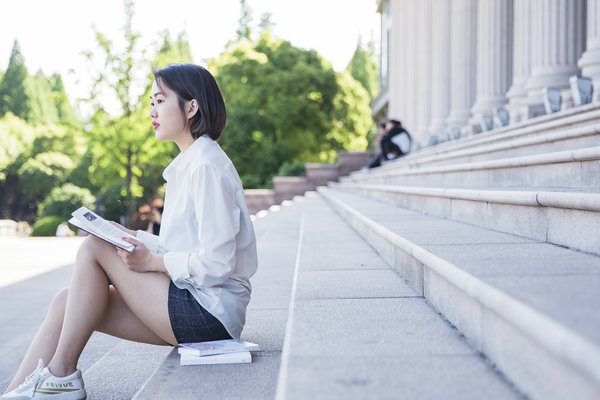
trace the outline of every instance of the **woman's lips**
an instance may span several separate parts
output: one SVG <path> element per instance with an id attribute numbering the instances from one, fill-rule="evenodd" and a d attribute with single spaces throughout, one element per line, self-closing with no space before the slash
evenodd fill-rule
<path id="1" fill-rule="evenodd" d="M 160 125 L 156 122 L 153 122 L 153 128 L 156 130 L 159 126 Z"/>

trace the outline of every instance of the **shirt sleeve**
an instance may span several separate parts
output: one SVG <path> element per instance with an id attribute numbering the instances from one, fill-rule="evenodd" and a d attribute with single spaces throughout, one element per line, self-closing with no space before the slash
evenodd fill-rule
<path id="1" fill-rule="evenodd" d="M 210 287 L 224 283 L 235 268 L 236 256 L 236 237 L 240 229 L 240 209 L 236 203 L 236 192 L 240 189 L 224 172 L 211 165 L 203 165 L 191 173 L 190 181 L 188 186 L 192 200 L 197 226 L 197 248 L 190 252 L 171 251 L 164 255 L 164 261 L 166 268 L 174 283 L 185 282 L 197 287 Z"/>
<path id="2" fill-rule="evenodd" d="M 136 237 L 138 239 L 154 254 L 159 254 L 159 237 L 148 232 L 141 230 L 137 230 Z"/>

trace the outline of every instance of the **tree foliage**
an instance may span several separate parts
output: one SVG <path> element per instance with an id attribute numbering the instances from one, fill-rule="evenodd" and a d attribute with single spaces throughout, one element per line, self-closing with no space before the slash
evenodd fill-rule
<path id="1" fill-rule="evenodd" d="M 354 53 L 346 69 L 354 79 L 361 83 L 366 90 L 371 101 L 377 94 L 378 92 L 378 78 L 377 65 L 374 56 L 373 42 L 370 42 L 365 49 L 359 39 Z"/>
<path id="2" fill-rule="evenodd" d="M 28 72 L 26 67 L 24 58 L 22 54 L 17 40 L 15 40 L 11 54 L 8 67 L 0 84 L 0 115 L 10 112 L 15 115 L 23 119 L 28 120 L 31 108 L 26 88 L 26 81 L 28 76 Z"/>
<path id="3" fill-rule="evenodd" d="M 269 30 L 265 30 L 256 42 L 242 41 L 232 46 L 219 57 L 211 62 L 210 67 L 213 71 L 225 97 L 228 113 L 228 126 L 220 141 L 238 169 L 246 186 L 265 186 L 284 163 L 291 164 L 299 162 L 334 162 L 338 149 L 357 150 L 366 148 L 359 138 L 365 137 L 369 130 L 370 112 L 368 108 L 368 98 L 350 75 L 337 75 L 329 63 L 319 56 L 315 51 L 296 48 L 289 42 L 272 36 Z"/>
<path id="4" fill-rule="evenodd" d="M 83 128 L 72 109 L 60 75 L 45 76 L 40 70 L 33 76 L 29 76 L 17 42 L 13 48 L 8 68 L 0 77 L 0 217 L 32 221 L 38 216 L 58 213 L 62 216 L 78 204 L 92 204 L 91 193 L 103 201 L 106 218 L 123 221 L 122 216 L 132 216 L 139 204 L 163 191 L 162 171 L 179 151 L 172 142 L 157 142 L 150 124 L 148 98 L 152 81 L 151 66 L 159 68 L 172 63 L 193 62 L 187 38 L 181 33 L 174 41 L 165 32 L 152 62 L 146 59 L 146 51 L 139 46 L 139 35 L 132 30 L 133 0 L 125 0 L 124 48 L 117 48 L 105 34 L 95 32 L 99 51 L 87 52 L 94 83 L 88 100 L 95 111 Z M 349 64 L 348 71 L 336 73 L 329 63 L 312 50 L 296 48 L 289 42 L 272 36 L 270 16 L 266 13 L 260 22 L 261 34 L 255 41 L 251 27 L 251 9 L 241 0 L 242 10 L 237 42 L 231 43 L 219 57 L 211 61 L 209 68 L 215 75 L 225 97 L 228 115 L 228 125 L 220 141 L 238 169 L 247 188 L 269 186 L 271 177 L 278 173 L 301 173 L 305 162 L 334 162 L 339 150 L 364 150 L 371 125 L 368 91 L 359 74 Z M 109 109 L 107 97 L 115 99 L 117 110 Z M 351 64 L 360 64 L 356 55 Z"/>
<path id="5" fill-rule="evenodd" d="M 247 4 L 246 0 L 240 0 L 240 5 L 241 13 L 240 17 L 238 21 L 238 28 L 236 31 L 236 37 L 237 41 L 250 40 L 252 31 L 251 27 L 252 17 L 252 11 L 248 4 Z"/>
<path id="6" fill-rule="evenodd" d="M 68 220 L 72 212 L 81 206 L 85 206 L 94 210 L 96 199 L 88 189 L 83 189 L 71 183 L 66 183 L 61 186 L 54 187 L 40 205 L 38 209 L 38 218 L 50 216 L 59 216 L 64 220 Z"/>

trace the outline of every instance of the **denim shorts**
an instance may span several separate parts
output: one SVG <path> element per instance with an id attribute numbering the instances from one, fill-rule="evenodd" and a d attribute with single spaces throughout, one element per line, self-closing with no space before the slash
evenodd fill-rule
<path id="1" fill-rule="evenodd" d="M 168 302 L 168 309 L 171 326 L 178 344 L 185 343 L 230 339 L 232 338 L 220 321 L 201 306 L 187 289 L 180 289 L 171 281 L 169 289 Z"/>

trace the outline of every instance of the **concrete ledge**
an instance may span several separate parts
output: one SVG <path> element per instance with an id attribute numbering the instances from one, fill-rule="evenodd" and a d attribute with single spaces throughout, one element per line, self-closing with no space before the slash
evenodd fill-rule
<path id="1" fill-rule="evenodd" d="M 379 171 L 374 169 L 367 172 L 354 174 L 340 181 L 349 182 L 396 183 L 406 185 L 429 186 L 437 184 L 447 186 L 453 185 L 456 187 L 492 185 L 498 187 L 549 187 L 581 189 L 600 188 L 597 177 L 600 172 L 600 147 L 588 148 L 485 161 L 467 162 L 450 165 L 436 165 L 420 167 L 400 165 L 396 168 Z"/>
<path id="2" fill-rule="evenodd" d="M 303 195 L 307 191 L 314 190 L 315 186 L 305 177 L 277 176 L 272 179 L 275 191 L 275 204 L 278 204 L 285 200 L 290 200 L 299 195 Z"/>
<path id="3" fill-rule="evenodd" d="M 396 266 L 394 247 L 418 262 L 418 268 L 423 268 L 423 272 L 415 275 L 423 277 L 421 281 L 409 282 L 416 290 L 421 292 L 455 325 L 513 381 L 528 394 L 536 398 L 593 398 L 600 395 L 600 350 L 599 346 L 522 302 L 463 270 L 459 266 L 447 261 L 415 243 L 400 236 L 341 200 L 330 190 L 319 191 L 349 223 L 374 246 L 386 260 Z M 498 337 L 499 332 L 507 332 L 512 330 L 516 337 Z M 515 347 L 513 343 L 527 343 L 534 349 Z M 495 321 L 496 328 L 490 328 L 484 321 Z M 537 360 L 550 360 L 541 366 Z M 521 367 L 518 372 L 512 369 L 515 364 Z M 508 342 L 514 346 L 499 345 Z"/>
<path id="4" fill-rule="evenodd" d="M 328 182 L 337 180 L 339 176 L 339 168 L 338 164 L 307 163 L 309 164 L 305 164 L 306 174 L 308 181 L 316 187 L 319 186 L 327 185 Z"/>
<path id="5" fill-rule="evenodd" d="M 333 185 L 331 187 L 360 194 L 380 201 L 433 215 L 439 217 L 451 219 L 530 238 L 549 242 L 600 255 L 600 242 L 595 238 L 600 237 L 600 193 L 570 192 L 489 190 L 455 189 L 350 183 L 346 182 Z M 567 229 L 570 225 L 580 229 Z"/>
<path id="6" fill-rule="evenodd" d="M 262 210 L 266 210 L 275 203 L 275 191 L 268 189 L 245 189 L 244 192 L 247 205 L 249 213 L 254 214 Z"/>
<path id="7" fill-rule="evenodd" d="M 371 246 L 364 242 L 338 215 L 334 214 L 321 197 L 306 198 L 304 221 L 294 282 L 294 292 L 282 358 L 282 364 L 276 399 L 396 399 L 400 395 L 407 398 L 490 399 L 503 399 L 522 398 L 511 385 L 474 350 L 448 322 L 430 308 L 426 301 L 384 263 Z"/>
<path id="8" fill-rule="evenodd" d="M 419 158 L 427 156 L 441 156 L 446 153 L 454 152 L 464 149 L 468 149 L 491 144 L 495 142 L 501 142 L 520 137 L 522 138 L 531 135 L 545 135 L 552 132 L 561 131 L 595 125 L 600 118 L 600 107 L 597 103 L 587 105 L 563 111 L 549 115 L 542 116 L 524 121 L 518 124 L 512 125 L 458 140 L 444 143 L 436 146 L 424 148 L 418 152 L 412 153 L 402 158 L 402 161 L 410 162 L 415 158 Z M 401 160 L 397 160 L 389 165 L 398 164 Z"/>
<path id="9" fill-rule="evenodd" d="M 491 143 L 472 144 L 468 147 L 452 148 L 442 153 L 426 154 L 418 152 L 390 162 L 377 169 L 357 172 L 356 174 L 390 170 L 404 166 L 410 166 L 414 168 L 429 164 L 435 164 L 440 165 L 452 163 L 495 159 L 509 157 L 529 155 L 536 153 L 552 152 L 587 147 L 597 147 L 600 143 L 600 125 L 590 125 L 588 126 L 578 127 L 550 133 L 541 133 L 531 136 L 522 136 L 513 135 Z"/>

